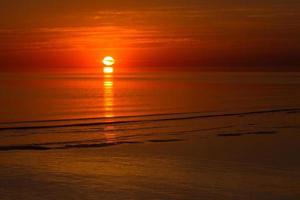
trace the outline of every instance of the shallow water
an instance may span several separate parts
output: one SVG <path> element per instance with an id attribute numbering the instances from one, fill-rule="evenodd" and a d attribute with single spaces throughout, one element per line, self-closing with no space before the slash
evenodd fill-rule
<path id="1" fill-rule="evenodd" d="M 245 111 L 263 109 L 279 109 L 299 106 L 299 96 L 296 92 L 300 83 L 300 73 L 224 73 L 216 72 L 178 73 L 142 74 L 119 74 L 104 77 L 94 74 L 39 74 L 35 75 L 29 74 L 18 75 L 8 74 L 1 74 L 0 97 L 1 109 L 0 122 L 32 121 L 104 117 L 111 118 L 121 116 L 131 116 L 164 113 L 162 114 L 189 112 L 202 112 Z"/>
<path id="2" fill-rule="evenodd" d="M 297 92 L 300 84 L 300 73 L 203 73 L 119 74 L 103 77 L 93 74 L 59 74 L 19 75 L 1 74 L 0 97 L 1 110 L 0 119 L 0 193 L 3 199 L 119 199 L 248 199 L 299 199 L 300 161 L 297 155 L 299 151 L 300 109 L 300 96 Z M 17 188 L 22 188 L 22 192 L 15 193 Z"/>
<path id="3" fill-rule="evenodd" d="M 189 120 L 196 121 L 206 117 L 227 117 L 246 114 L 261 114 L 256 112 L 299 112 L 300 104 L 300 94 L 296 92 L 300 84 L 300 73 L 210 73 L 206 72 L 198 73 L 177 73 L 146 74 L 121 74 L 101 76 L 94 74 L 59 74 L 19 75 L 5 74 L 1 75 L 0 98 L 1 110 L 0 121 L 1 144 L 2 149 L 10 149 L 10 146 L 15 145 L 22 149 L 31 148 L 41 149 L 70 147 L 89 144 L 101 143 L 135 142 L 135 139 L 167 132 L 187 132 L 205 129 L 221 128 L 226 129 L 228 125 L 217 127 L 203 127 L 203 125 L 183 126 L 173 126 L 183 120 Z"/>

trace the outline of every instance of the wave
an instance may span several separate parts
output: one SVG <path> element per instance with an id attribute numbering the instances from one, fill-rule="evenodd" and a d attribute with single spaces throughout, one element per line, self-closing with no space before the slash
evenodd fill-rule
<path id="1" fill-rule="evenodd" d="M 139 144 L 147 142 L 152 143 L 160 143 L 173 142 L 186 141 L 183 139 L 177 136 L 199 134 L 200 131 L 206 131 L 225 130 L 233 126 L 221 126 L 219 127 L 205 128 L 189 130 L 175 131 L 164 132 L 164 135 L 170 138 L 168 139 L 147 139 L 147 136 L 154 136 L 153 133 L 146 133 L 130 135 L 121 135 L 116 137 L 114 142 L 109 142 L 104 139 L 91 139 L 64 141 L 59 142 L 59 141 L 55 142 L 35 143 L 30 144 L 10 145 L 0 146 L 0 151 L 4 151 L 39 150 L 62 150 L 66 149 L 85 148 L 95 148 L 106 147 L 124 144 Z"/>
<path id="2" fill-rule="evenodd" d="M 179 113 L 160 113 L 154 114 L 140 115 L 122 116 L 117 116 L 108 118 L 106 117 L 99 117 L 83 118 L 79 118 L 61 119 L 41 120 L 27 121 L 23 121 L 7 122 L 3 122 L 5 123 L 0 122 L 0 125 L 19 124 L 39 123 L 60 122 L 64 122 L 77 121 L 98 120 L 117 119 L 129 118 L 144 117 L 162 116 L 173 115 L 193 114 L 198 114 L 201 112 L 183 112 Z"/>
<path id="3" fill-rule="evenodd" d="M 4 146 L 0 146 L 0 151 L 4 151 L 23 150 L 40 150 L 38 151 L 45 150 L 59 150 L 75 148 L 91 148 L 102 147 L 106 147 L 124 144 L 128 144 L 143 143 L 141 142 L 133 142 L 127 141 L 129 142 L 122 142 L 104 143 L 86 144 L 82 144 L 66 145 L 58 147 L 52 147 L 40 145 L 30 144 L 32 145 L 20 145 Z"/>
<path id="4" fill-rule="evenodd" d="M 207 114 L 203 115 L 198 112 L 182 113 L 155 114 L 147 115 L 134 116 L 124 117 L 119 117 L 109 118 L 109 120 L 114 120 L 112 121 L 88 122 L 84 122 L 82 121 L 95 120 L 107 120 L 107 118 L 92 118 L 72 119 L 54 120 L 50 120 L 26 122 L 21 122 L 22 123 L 33 123 L 31 124 L 38 123 L 65 122 L 69 122 L 80 121 L 81 123 L 56 124 L 52 125 L 42 125 L 20 126 L 14 126 L 0 127 L 0 132 L 6 131 L 23 130 L 46 129 L 66 128 L 79 127 L 86 127 L 104 125 L 108 125 L 127 124 L 134 123 L 157 122 L 169 121 L 184 120 L 188 120 L 206 118 L 226 117 L 243 116 L 272 113 L 279 113 L 283 112 L 292 113 L 300 112 L 300 108 L 283 108 L 281 109 L 276 109 L 253 111 L 243 112 L 227 113 L 223 113 Z M 118 119 L 131 119 L 133 118 L 138 118 L 135 120 L 115 120 Z M 170 117 L 164 117 L 168 115 Z M 150 116 L 152 118 L 146 118 Z M 20 122 L 14 122 L 19 124 Z"/>

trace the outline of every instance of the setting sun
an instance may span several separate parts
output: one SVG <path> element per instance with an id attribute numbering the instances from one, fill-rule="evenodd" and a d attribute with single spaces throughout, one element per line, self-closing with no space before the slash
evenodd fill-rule
<path id="1" fill-rule="evenodd" d="M 113 66 L 111 65 L 115 64 L 115 59 L 114 58 L 110 56 L 107 56 L 103 58 L 102 63 L 107 66 Z"/>
<path id="2" fill-rule="evenodd" d="M 103 58 L 102 62 L 105 66 L 104 65 L 103 72 L 106 74 L 110 74 L 114 72 L 114 68 L 111 66 L 115 64 L 115 60 L 114 58 L 110 56 L 107 56 Z"/>

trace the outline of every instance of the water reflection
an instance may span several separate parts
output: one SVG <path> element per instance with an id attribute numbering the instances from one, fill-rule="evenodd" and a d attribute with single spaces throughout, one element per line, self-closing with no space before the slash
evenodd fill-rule
<path id="1" fill-rule="evenodd" d="M 114 86 L 113 75 L 111 74 L 105 74 L 103 82 L 104 94 L 104 102 L 103 100 L 104 114 L 105 118 L 110 118 L 114 117 Z M 104 127 L 104 134 L 107 142 L 110 143 L 116 142 L 116 134 L 115 136 L 114 129 L 115 129 L 113 125 L 108 125 Z"/>
<path id="2" fill-rule="evenodd" d="M 104 77 L 103 85 L 104 87 L 104 107 L 104 115 L 107 119 L 108 118 L 114 117 L 113 111 L 114 103 L 114 87 L 113 76 L 109 74 L 106 74 Z"/>

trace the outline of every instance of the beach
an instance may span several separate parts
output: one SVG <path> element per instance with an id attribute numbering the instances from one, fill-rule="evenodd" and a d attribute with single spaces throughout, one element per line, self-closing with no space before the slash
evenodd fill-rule
<path id="1" fill-rule="evenodd" d="M 102 79 L 82 77 L 49 78 L 27 91 L 24 102 L 30 107 L 34 101 L 37 110 L 25 114 L 11 108 L 20 102 L 7 102 L 8 96 L 2 94 L 1 103 L 6 105 L 1 116 L 0 136 L 0 192 L 2 200 L 15 199 L 298 199 L 300 195 L 300 172 L 299 145 L 300 115 L 299 94 L 295 91 L 299 84 L 299 76 L 294 74 L 244 74 L 240 75 L 229 73 L 221 76 L 202 73 L 195 78 L 180 76 L 162 77 L 152 76 L 147 79 L 135 77 Z M 20 95 L 19 91 L 24 85 L 18 85 L 21 79 L 26 85 L 41 79 L 23 78 L 16 78 L 15 83 L 0 87 L 15 88 L 16 94 L 10 91 L 11 96 Z M 64 90 L 50 90 L 53 94 L 44 96 L 44 88 L 64 88 Z M 38 94 L 38 102 L 31 94 Z M 240 77 L 232 82 L 231 76 Z M 45 101 L 50 105 L 45 108 Z M 77 96 L 87 97 L 81 99 Z"/>
<path id="2" fill-rule="evenodd" d="M 169 136 L 164 140 L 156 140 L 133 144 L 125 144 L 99 148 L 79 148 L 67 150 L 33 151 L 23 151 L 1 152 L 1 186 L 0 192 L 3 199 L 136 199 L 267 199 L 299 199 L 300 174 L 299 170 L 300 162 L 298 158 L 299 146 L 299 138 L 298 129 L 288 128 L 281 130 L 275 134 L 252 134 L 241 136 L 224 137 L 213 134 L 204 135 L 199 132 L 189 136 Z M 173 140 L 180 138 L 180 142 Z"/>
<path id="3" fill-rule="evenodd" d="M 0 1 L 0 200 L 300 200 L 300 36 L 300 0 L 213 0 L 209 1 L 191 0 L 71 0 L 15 0 L 9 1 Z"/>

